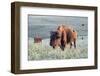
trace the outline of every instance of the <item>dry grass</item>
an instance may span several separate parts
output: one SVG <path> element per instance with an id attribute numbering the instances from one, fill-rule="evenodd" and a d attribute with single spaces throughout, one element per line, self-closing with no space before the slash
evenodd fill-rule
<path id="1" fill-rule="evenodd" d="M 49 46 L 49 40 L 47 39 L 42 41 L 44 42 L 41 43 L 34 43 L 33 39 L 29 39 L 29 43 L 28 47 L 29 45 L 28 50 L 28 60 L 47 60 L 62 59 L 74 59 L 87 58 L 88 56 L 88 47 L 87 49 L 88 45 L 87 42 L 87 38 L 83 40 L 79 39 L 77 41 L 77 48 L 76 49 L 72 48 L 71 49 L 68 47 L 64 49 L 66 50 L 63 51 L 59 48 L 53 49 L 53 48 Z"/>

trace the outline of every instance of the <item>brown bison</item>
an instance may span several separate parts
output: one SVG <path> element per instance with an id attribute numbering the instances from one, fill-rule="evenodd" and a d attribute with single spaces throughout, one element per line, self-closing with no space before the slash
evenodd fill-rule
<path id="1" fill-rule="evenodd" d="M 72 42 L 74 44 L 74 48 L 76 48 L 76 42 L 77 36 L 77 32 L 70 27 L 62 25 L 58 27 L 56 31 L 51 32 L 50 41 L 50 46 L 52 46 L 54 48 L 60 46 L 60 47 L 63 51 L 64 49 L 68 43 L 69 45 L 70 43 L 70 49 L 72 46 Z"/>
<path id="2" fill-rule="evenodd" d="M 38 37 L 34 37 L 34 43 L 38 43 L 42 42 L 42 38 Z"/>

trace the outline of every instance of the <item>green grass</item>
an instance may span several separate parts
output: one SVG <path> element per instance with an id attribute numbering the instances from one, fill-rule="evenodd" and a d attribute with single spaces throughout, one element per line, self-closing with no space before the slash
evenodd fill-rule
<path id="1" fill-rule="evenodd" d="M 71 48 L 71 49 L 68 47 L 67 46 L 63 52 L 59 47 L 55 49 L 53 49 L 53 48 L 49 46 L 49 41 L 47 40 L 45 40 L 41 43 L 34 43 L 33 39 L 29 39 L 28 52 L 28 60 L 48 60 L 63 59 L 76 59 L 87 58 L 88 56 L 88 50 L 87 46 L 88 48 L 87 39 L 82 40 L 80 39 L 77 40 L 77 46 L 76 50 L 75 48 Z"/>

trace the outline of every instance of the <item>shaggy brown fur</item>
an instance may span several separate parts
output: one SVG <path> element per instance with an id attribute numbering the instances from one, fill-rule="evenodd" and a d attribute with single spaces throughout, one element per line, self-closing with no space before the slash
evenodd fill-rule
<path id="1" fill-rule="evenodd" d="M 51 46 L 54 44 L 56 44 L 52 47 L 60 46 L 63 51 L 67 44 L 70 44 L 70 49 L 72 46 L 72 42 L 74 44 L 74 48 L 76 48 L 77 32 L 70 27 L 62 25 L 58 27 L 56 33 L 55 31 L 56 35 L 53 36 L 55 37 L 59 37 L 56 39 L 57 38 L 53 39 L 52 43 L 53 41 L 53 44 Z"/>
<path id="2" fill-rule="evenodd" d="M 72 43 L 74 43 L 74 48 L 76 48 L 76 42 L 77 36 L 77 32 L 70 27 L 69 27 L 62 25 L 60 26 L 59 26 L 57 30 L 60 32 L 61 32 L 62 36 L 61 34 L 61 48 L 63 51 L 67 44 L 70 44 L 70 49 L 72 47 Z"/>

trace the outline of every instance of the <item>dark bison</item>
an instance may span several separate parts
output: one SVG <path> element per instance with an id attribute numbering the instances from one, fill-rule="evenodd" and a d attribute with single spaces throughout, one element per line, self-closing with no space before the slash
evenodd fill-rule
<path id="1" fill-rule="evenodd" d="M 60 36 L 58 32 L 56 31 L 51 31 L 50 34 L 51 34 L 50 37 L 50 46 L 52 46 L 54 48 L 60 46 L 61 46 Z"/>
<path id="2" fill-rule="evenodd" d="M 50 46 L 52 46 L 54 48 L 58 47 L 59 45 L 61 49 L 64 50 L 64 49 L 68 43 L 69 45 L 70 43 L 70 49 L 72 46 L 72 42 L 74 44 L 74 48 L 76 48 L 76 42 L 77 36 L 77 32 L 73 29 L 72 28 L 67 26 L 62 25 L 58 27 L 56 31 L 52 31 L 51 33 L 50 40 Z"/>

